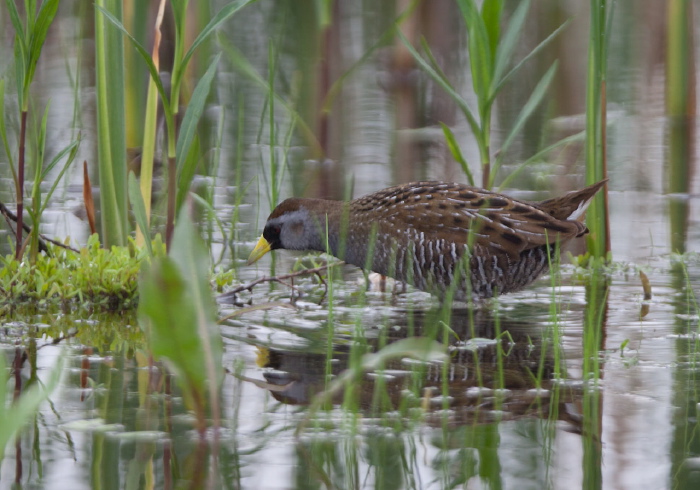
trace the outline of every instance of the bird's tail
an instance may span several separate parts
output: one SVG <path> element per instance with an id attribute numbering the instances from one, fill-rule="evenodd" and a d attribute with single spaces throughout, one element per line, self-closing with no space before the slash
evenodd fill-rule
<path id="1" fill-rule="evenodd" d="M 607 183 L 608 179 L 606 179 L 579 190 L 570 192 L 562 196 L 543 201 L 536 204 L 539 208 L 560 220 L 573 220 L 580 221 L 583 217 L 588 206 L 598 191 Z"/>

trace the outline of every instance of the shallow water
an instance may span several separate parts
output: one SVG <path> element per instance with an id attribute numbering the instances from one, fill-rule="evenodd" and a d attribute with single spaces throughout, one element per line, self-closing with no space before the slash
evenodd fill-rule
<path id="1" fill-rule="evenodd" d="M 293 306 L 279 303 L 289 297 L 289 288 L 257 286 L 250 298 L 253 304 L 278 303 L 268 309 L 251 311 L 221 326 L 225 343 L 224 366 L 230 370 L 222 390 L 223 414 L 219 453 L 219 484 L 231 488 L 312 488 L 324 483 L 339 488 L 443 488 L 447 487 L 566 488 L 579 485 L 597 473 L 604 488 L 692 488 L 699 482 L 694 461 L 700 456 L 696 436 L 699 405 L 697 377 L 699 348 L 697 298 L 690 301 L 683 272 L 672 274 L 668 258 L 658 257 L 644 264 L 655 296 L 643 302 L 641 285 L 633 267 L 612 273 L 602 331 L 602 346 L 597 352 L 600 379 L 596 389 L 584 371 L 583 324 L 587 302 L 585 289 L 570 266 L 563 268 L 561 284 L 553 291 L 547 276 L 528 290 L 505 296 L 479 310 L 451 307 L 450 333 L 439 322 L 438 304 L 424 292 L 363 294 L 362 276 L 351 269 L 333 287 L 332 329 L 328 329 L 329 300 L 316 304 L 321 288 L 302 278 L 296 282 L 302 290 L 307 282 L 309 293 Z M 61 350 L 65 350 L 67 368 L 61 384 L 22 439 L 23 482 L 35 488 L 84 488 L 124 488 L 136 481 L 139 488 L 152 479 L 159 488 L 169 479 L 190 479 L 197 463 L 195 430 L 175 387 L 165 388 L 161 369 L 152 369 L 139 343 L 133 340 L 134 318 L 104 318 L 74 325 L 81 332 L 101 321 L 112 327 L 102 344 L 89 347 L 79 336 L 56 347 L 41 332 L 61 315 L 36 314 L 25 324 L 5 323 L 2 341 L 10 361 L 18 334 L 37 338 L 36 369 L 22 371 L 45 379 Z M 342 373 L 352 356 L 411 335 L 436 336 L 450 345 L 450 361 L 426 364 L 404 358 L 389 362 L 382 371 L 367 374 L 354 387 L 351 401 L 338 393 L 329 410 L 310 412 L 305 408 L 326 386 L 326 373 Z M 16 471 L 17 453 L 9 446 L 2 468 L 3 487 Z M 597 407 L 596 434 L 590 434 L 585 419 L 591 406 Z M 693 285 L 700 272 L 700 259 L 688 260 L 687 271 Z M 239 308 L 223 305 L 223 316 Z M 549 307 L 554 300 L 559 310 L 553 317 Z M 173 451 L 171 466 L 166 468 L 167 451 Z M 639 317 L 645 304 L 649 313 Z"/>
<path id="2" fill-rule="evenodd" d="M 202 476 L 211 475 L 211 488 L 532 488 L 691 489 L 700 486 L 699 383 L 700 204 L 697 171 L 688 184 L 688 195 L 674 196 L 663 194 L 667 148 L 660 63 L 655 62 L 654 11 L 650 2 L 619 2 L 622 15 L 616 17 L 611 55 L 609 127 L 610 209 L 614 265 L 606 291 L 587 289 L 586 273 L 565 262 L 560 275 L 544 276 L 526 290 L 499 298 L 471 311 L 458 304 L 444 308 L 428 294 L 387 284 L 387 292 L 367 290 L 363 274 L 353 267 L 339 267 L 329 291 L 312 277 L 295 278 L 294 302 L 288 286 L 261 284 L 236 298 L 243 306 L 220 301 L 220 316 L 239 315 L 222 323 L 225 376 L 218 450 L 212 430 L 203 449 L 176 382 L 149 358 L 134 311 L 106 314 L 83 309 L 70 313 L 40 308 L 0 317 L 0 344 L 9 365 L 18 353 L 28 355 L 19 372 L 22 386 L 48 378 L 61 353 L 65 359 L 64 377 L 17 443 L 8 445 L 0 469 L 0 488 L 185 488 Z M 437 103 L 410 129 L 400 124 L 391 54 L 382 50 L 347 79 L 341 103 L 332 111 L 327 163 L 309 159 L 303 139 L 294 137 L 288 147 L 269 143 L 265 93 L 226 63 L 217 77 L 216 102 L 207 109 L 204 125 L 211 130 L 223 116 L 220 160 L 196 180 L 211 189 L 217 215 L 229 228 L 225 237 L 212 225 L 211 253 L 221 269 L 234 268 L 239 285 L 270 274 L 270 255 L 251 268 L 243 265 L 268 212 L 270 152 L 289 159 L 280 195 L 360 195 L 411 178 L 466 180 L 446 150 L 435 113 L 450 107 L 431 86 L 420 99 Z M 573 19 L 559 46 L 562 73 L 551 93 L 556 109 L 547 108 L 511 150 L 513 163 L 526 159 L 543 137 L 562 137 L 580 130 L 585 90 L 574 90 L 583 77 L 586 15 L 575 1 L 549 10 L 533 1 L 533 21 L 523 44 L 535 45 L 536 31 L 560 24 L 560 8 Z M 77 90 L 81 125 L 70 120 L 74 102 L 66 66 L 77 68 L 78 46 L 69 19 L 40 62 L 35 89 L 39 101 L 53 100 L 49 120 L 50 155 L 70 139 L 73 124 L 84 134 L 79 161 L 95 162 L 94 88 L 87 79 Z M 221 33 L 240 48 L 262 75 L 266 73 L 268 35 L 280 21 L 288 44 L 281 43 L 279 92 L 291 99 L 308 53 L 297 53 L 291 33 L 305 14 L 288 5 L 282 16 L 262 1 Z M 326 406 L 309 408 L 327 386 L 365 353 L 414 335 L 434 338 L 450 347 L 448 361 L 427 363 L 402 357 L 364 375 L 347 391 L 334 394 Z M 575 144 L 525 173 L 509 193 L 524 199 L 542 199 L 582 184 L 582 148 Z M 333 53 L 348 68 L 393 21 L 391 10 L 339 1 L 341 43 Z M 82 167 L 73 167 L 43 218 L 42 231 L 84 246 L 89 232 L 82 214 Z M 463 30 L 455 30 L 446 68 L 471 104 Z M 495 152 L 525 100 L 519 85 L 499 104 L 493 129 Z M 672 255 L 670 208 L 674 200 L 688 203 L 684 259 Z M 446 110 L 468 161 L 479 161 L 465 121 Z M 244 106 L 242 176 L 237 182 L 235 162 L 239 105 Z M 6 161 L 0 157 L 0 198 L 10 203 L 13 192 Z M 275 274 L 289 272 L 299 254 L 276 252 Z M 649 276 L 653 297 L 644 301 L 639 270 Z M 289 113 L 275 116 L 280 136 L 290 125 Z M 541 74 L 523 74 L 522 86 L 533 85 Z M 7 230 L 1 228 L 0 251 L 7 253 Z M 643 53 L 629 57 L 624 46 L 635 46 Z"/>

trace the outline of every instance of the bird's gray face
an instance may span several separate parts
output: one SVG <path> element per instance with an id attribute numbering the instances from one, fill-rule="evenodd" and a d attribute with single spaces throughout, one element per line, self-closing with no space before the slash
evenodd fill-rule
<path id="1" fill-rule="evenodd" d="M 268 220 L 263 232 L 263 237 L 271 246 L 271 251 L 280 248 L 290 250 L 318 250 L 321 244 L 320 235 L 320 224 L 315 221 L 306 209 L 299 209 L 299 210 L 288 212 L 275 218 Z"/>
<path id="2" fill-rule="evenodd" d="M 262 235 L 247 261 L 250 265 L 272 250 L 280 249 L 295 250 L 308 250 L 325 251 L 325 233 L 321 233 L 321 226 L 308 210 L 302 208 L 292 211 L 288 211 L 276 217 L 268 219 Z"/>

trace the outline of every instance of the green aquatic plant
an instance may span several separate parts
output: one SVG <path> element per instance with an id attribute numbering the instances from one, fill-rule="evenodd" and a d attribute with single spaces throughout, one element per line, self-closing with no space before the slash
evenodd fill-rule
<path id="1" fill-rule="evenodd" d="M 130 238 L 130 247 L 120 247 L 114 246 L 109 249 L 101 248 L 98 236 L 92 234 L 86 246 L 77 252 L 48 244 L 50 253 L 39 253 L 34 264 L 24 261 L 18 261 L 11 255 L 0 257 L 0 302 L 6 308 L 37 302 L 63 305 L 99 307 L 110 309 L 120 309 L 134 307 L 138 297 L 137 282 L 141 263 L 147 256 L 146 249 L 139 250 Z M 152 245 L 155 255 L 163 255 L 166 251 L 158 235 Z"/>

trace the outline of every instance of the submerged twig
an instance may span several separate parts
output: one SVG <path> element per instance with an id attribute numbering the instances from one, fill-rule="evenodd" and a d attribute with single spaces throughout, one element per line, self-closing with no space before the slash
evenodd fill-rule
<path id="1" fill-rule="evenodd" d="M 284 281 L 301 276 L 313 274 L 318 277 L 327 290 L 327 282 L 321 277 L 321 273 L 331 268 L 345 264 L 342 261 L 331 264 L 327 264 L 316 268 L 306 269 L 282 275 L 274 276 L 264 276 L 248 283 L 239 286 L 229 291 L 218 296 L 217 300 L 222 301 L 228 301 L 232 299 L 235 303 L 236 296 L 240 293 L 246 291 L 251 291 L 256 286 L 263 283 L 275 282 L 291 288 L 294 292 L 299 290 L 293 285 Z M 325 292 L 322 298 L 325 298 Z"/>

